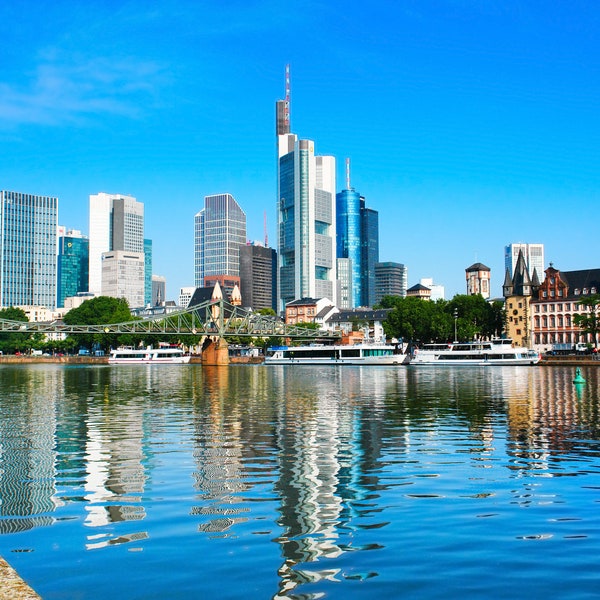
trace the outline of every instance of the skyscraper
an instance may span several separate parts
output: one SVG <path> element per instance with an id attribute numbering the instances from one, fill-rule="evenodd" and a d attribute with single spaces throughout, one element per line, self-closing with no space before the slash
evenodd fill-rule
<path id="1" fill-rule="evenodd" d="M 403 264 L 392 262 L 382 262 L 376 264 L 374 269 L 375 275 L 375 304 L 379 303 L 383 297 L 387 295 L 405 297 L 407 293 L 407 267 Z"/>
<path id="2" fill-rule="evenodd" d="M 144 306 L 145 290 L 144 218 L 144 205 L 131 196 L 102 193 L 90 195 L 89 248 L 89 291 L 93 293 L 127 298 L 130 308 Z"/>
<path id="3" fill-rule="evenodd" d="M 194 261 L 195 287 L 205 287 L 205 277 L 224 276 L 232 276 L 239 277 L 240 260 L 239 255 L 240 244 L 246 244 L 246 215 L 232 195 L 225 193 L 205 197 L 205 207 L 195 215 L 195 257 Z"/>
<path id="4" fill-rule="evenodd" d="M 335 207 L 335 158 L 331 156 L 315 156 L 314 142 L 310 140 L 300 140 L 290 129 L 289 65 L 286 69 L 286 98 L 276 102 L 276 127 L 278 154 L 277 172 L 278 258 L 278 311 L 283 312 L 287 303 L 296 299 L 326 297 L 335 303 L 337 294 L 335 250 L 336 230 Z"/>
<path id="5" fill-rule="evenodd" d="M 511 243 L 505 247 L 505 270 L 508 269 L 510 277 L 514 276 L 515 269 L 518 259 L 520 250 L 522 252 L 526 267 L 531 277 L 535 268 L 538 277 L 542 277 L 545 270 L 544 251 L 544 245 L 539 243 Z"/>
<path id="6" fill-rule="evenodd" d="M 88 292 L 89 282 L 89 239 L 79 231 L 73 230 L 67 230 L 58 239 L 57 307 L 65 307 L 64 298 L 76 296 L 79 292 Z"/>
<path id="7" fill-rule="evenodd" d="M 240 287 L 242 299 L 242 306 L 257 310 L 265 308 L 276 310 L 276 294 L 277 262 L 275 250 L 258 244 L 245 244 L 240 247 Z"/>
<path id="8" fill-rule="evenodd" d="M 343 287 L 352 290 L 350 306 L 339 305 L 344 308 L 355 308 L 361 306 L 372 306 L 375 301 L 375 276 L 374 269 L 379 257 L 378 212 L 374 210 L 366 208 L 365 199 L 350 186 L 350 164 L 347 158 L 346 163 L 346 188 L 336 195 L 337 259 L 350 259 L 351 286 Z"/>
<path id="9" fill-rule="evenodd" d="M 1 190 L 0 195 L 0 306 L 5 307 L 29 305 L 44 306 L 50 309 L 56 308 L 57 296 L 57 250 L 58 198 Z"/>

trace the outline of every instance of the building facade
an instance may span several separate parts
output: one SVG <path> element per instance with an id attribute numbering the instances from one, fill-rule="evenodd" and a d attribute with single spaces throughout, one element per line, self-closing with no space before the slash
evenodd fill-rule
<path id="1" fill-rule="evenodd" d="M 156 275 L 152 275 L 151 280 L 151 289 L 152 287 L 150 306 L 164 306 L 166 302 L 166 279 L 164 276 Z"/>
<path id="2" fill-rule="evenodd" d="M 195 250 L 194 259 L 195 287 L 202 287 L 206 285 L 205 276 L 232 276 L 239 277 L 239 249 L 241 245 L 246 243 L 246 216 L 244 212 L 231 194 L 225 193 L 205 197 L 204 208 L 195 215 L 195 235 L 194 242 Z"/>
<path id="3" fill-rule="evenodd" d="M 143 306 L 145 295 L 144 217 L 144 205 L 133 197 L 125 195 L 98 193 L 89 197 L 89 291 L 98 295 L 113 295 L 113 290 L 125 288 L 132 289 L 134 282 L 116 282 L 110 286 L 110 292 L 102 287 L 103 279 L 112 280 L 115 274 L 112 264 L 108 267 L 111 271 L 110 275 L 105 278 L 103 274 L 105 254 L 122 251 L 141 256 L 141 282 L 136 279 L 135 285 L 140 285 L 141 289 L 131 296 L 141 299 L 139 304 L 133 304 L 128 300 L 131 308 Z M 140 272 L 139 264 L 135 269 L 136 274 Z M 115 275 L 119 276 L 120 270 Z"/>
<path id="4" fill-rule="evenodd" d="M 530 276 L 525 260 L 523 252 L 519 251 L 512 278 L 507 267 L 503 287 L 503 293 L 505 300 L 505 332 L 508 338 L 512 339 L 515 345 L 527 348 L 531 346 L 533 341 L 531 331 L 531 302 L 537 293 L 540 286 L 535 268 L 533 277 Z"/>
<path id="5" fill-rule="evenodd" d="M 408 271 L 407 267 L 403 264 L 392 262 L 381 262 L 376 264 L 374 269 L 375 277 L 375 304 L 379 304 L 384 296 L 394 296 L 405 297 L 407 294 L 407 283 Z"/>
<path id="6" fill-rule="evenodd" d="M 57 300 L 57 239 L 58 217 L 58 198 L 53 197 L 0 190 L 0 307 L 6 307 L 28 305 L 42 306 L 52 309 L 56 308 Z"/>
<path id="7" fill-rule="evenodd" d="M 145 306 L 145 266 L 144 253 L 119 250 L 102 253 L 102 295 L 117 298 L 124 298 L 131 309 L 138 308 Z"/>
<path id="8" fill-rule="evenodd" d="M 352 308 L 372 306 L 375 301 L 375 265 L 379 260 L 379 242 L 378 211 L 366 208 L 365 198 L 350 187 L 349 160 L 346 160 L 346 188 L 336 195 L 336 214 L 337 258 L 350 260 L 350 285 L 345 284 L 342 289 L 351 290 L 350 303 L 338 301 L 339 306 L 345 308 Z"/>
<path id="9" fill-rule="evenodd" d="M 178 306 L 182 308 L 187 308 L 190 301 L 195 291 L 196 287 L 191 286 L 180 287 L 180 291 L 178 301 Z"/>
<path id="10" fill-rule="evenodd" d="M 286 100 L 276 102 L 276 126 L 278 155 L 277 170 L 278 256 L 278 311 L 284 312 L 286 305 L 293 300 L 305 297 L 327 297 L 337 302 L 336 250 L 335 161 L 334 156 L 315 156 L 314 141 L 299 138 L 290 131 L 289 106 L 289 95 L 286 88 Z M 289 71 L 286 71 L 286 84 L 289 84 Z"/>
<path id="11" fill-rule="evenodd" d="M 148 239 L 144 239 L 144 305 L 154 306 L 155 295 L 154 294 L 154 282 L 152 272 L 152 261 L 153 257 L 152 250 L 152 240 Z M 164 303 L 165 297 L 163 294 L 162 300 Z M 166 293 L 166 289 L 162 291 Z M 166 280 L 165 282 L 165 288 L 166 286 Z"/>
<path id="12" fill-rule="evenodd" d="M 575 324 L 573 317 L 578 314 L 590 315 L 590 308 L 581 303 L 581 299 L 600 293 L 600 269 L 594 269 L 562 272 L 551 265 L 545 270 L 545 277 L 538 290 L 536 296 L 531 301 L 531 320 L 533 343 L 536 348 L 542 350 L 550 349 L 555 344 L 573 345 L 578 343 L 582 343 L 594 345 L 600 341 L 592 338 L 591 334 L 585 334 L 579 326 Z"/>
<path id="13" fill-rule="evenodd" d="M 490 298 L 490 283 L 491 272 L 490 268 L 479 262 L 472 265 L 466 269 L 467 295 L 481 295 L 485 300 Z"/>
<path id="14" fill-rule="evenodd" d="M 57 307 L 65 307 L 65 298 L 75 296 L 79 293 L 88 291 L 89 285 L 89 239 L 78 230 L 65 231 L 63 235 L 59 235 L 58 242 L 57 281 Z"/>
<path id="15" fill-rule="evenodd" d="M 537 271 L 538 278 L 542 276 L 545 267 L 544 258 L 544 245 L 539 243 L 524 243 L 520 242 L 508 244 L 505 248 L 505 270 L 508 269 L 511 278 L 514 274 L 519 254 L 522 252 L 529 275 L 533 277 L 534 270 Z"/>
<path id="16" fill-rule="evenodd" d="M 245 244 L 240 247 L 240 287 L 242 302 L 242 306 L 256 310 L 267 308 L 277 310 L 276 296 L 277 292 L 277 255 L 275 249 L 255 244 Z"/>

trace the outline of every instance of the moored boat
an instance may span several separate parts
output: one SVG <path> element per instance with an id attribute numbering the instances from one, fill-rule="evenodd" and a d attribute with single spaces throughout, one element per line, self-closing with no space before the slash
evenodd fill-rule
<path id="1" fill-rule="evenodd" d="M 161 345 L 157 348 L 143 348 L 121 347 L 110 351 L 108 362 L 110 364 L 186 364 L 190 362 L 190 355 L 185 353 L 183 349 L 179 346 Z"/>
<path id="2" fill-rule="evenodd" d="M 494 339 L 490 341 L 458 342 L 443 344 L 428 344 L 414 350 L 409 364 L 413 366 L 478 366 L 519 365 L 531 366 L 537 364 L 540 360 L 539 354 L 533 350 L 520 347 L 513 347 L 511 339 Z"/>
<path id="3" fill-rule="evenodd" d="M 398 365 L 403 363 L 406 358 L 396 346 L 388 344 L 368 343 L 349 345 L 329 345 L 315 344 L 300 346 L 281 346 L 268 348 L 265 357 L 265 364 L 274 364 L 335 365 Z"/>

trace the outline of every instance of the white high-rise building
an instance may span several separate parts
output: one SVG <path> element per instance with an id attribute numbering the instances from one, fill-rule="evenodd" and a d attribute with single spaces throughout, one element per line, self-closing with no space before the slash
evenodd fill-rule
<path id="1" fill-rule="evenodd" d="M 545 267 L 544 252 L 544 245 L 539 243 L 511 243 L 505 247 L 505 269 L 508 269 L 510 277 L 513 277 L 515 266 L 517 262 L 519 251 L 522 251 L 526 266 L 531 277 L 535 268 L 539 280 L 543 281 Z"/>
<path id="2" fill-rule="evenodd" d="M 133 197 L 116 194 L 99 193 L 90 196 L 89 233 L 89 291 L 98 295 L 106 295 L 126 298 L 131 308 L 139 307 L 144 305 L 145 268 L 144 261 L 144 205 Z M 116 270 L 114 261 L 127 266 Z M 123 290 L 128 290 L 126 296 Z"/>
<path id="3" fill-rule="evenodd" d="M 337 304 L 336 247 L 336 162 L 334 156 L 315 156 L 314 141 L 298 139 L 297 135 L 290 132 L 289 107 L 289 67 L 286 71 L 286 99 L 276 103 L 276 128 L 278 147 L 277 181 L 278 185 L 277 205 L 278 209 L 278 311 L 283 312 L 287 303 L 302 298 L 328 298 Z"/>

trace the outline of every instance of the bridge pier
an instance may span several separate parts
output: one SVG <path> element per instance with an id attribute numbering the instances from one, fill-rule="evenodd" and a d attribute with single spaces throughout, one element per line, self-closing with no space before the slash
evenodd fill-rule
<path id="1" fill-rule="evenodd" d="M 229 363 L 228 343 L 223 338 L 218 337 L 214 338 L 206 338 L 202 346 L 201 363 L 204 366 L 211 366 L 228 365 Z"/>

